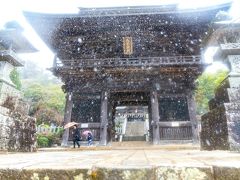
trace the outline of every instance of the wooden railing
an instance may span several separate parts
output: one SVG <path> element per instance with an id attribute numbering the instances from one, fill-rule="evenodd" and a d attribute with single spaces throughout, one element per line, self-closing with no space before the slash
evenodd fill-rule
<path id="1" fill-rule="evenodd" d="M 192 129 L 191 122 L 189 121 L 184 121 L 182 122 L 160 122 L 159 125 L 160 140 L 191 140 L 192 138 Z"/>
<path id="2" fill-rule="evenodd" d="M 117 134 L 123 134 L 123 130 L 122 126 L 118 127 L 115 127 L 115 130 Z"/>
<path id="3" fill-rule="evenodd" d="M 192 128 L 189 126 L 185 126 L 187 127 L 161 127 L 159 128 L 160 134 L 160 140 L 191 140 L 192 138 Z"/>
<path id="4" fill-rule="evenodd" d="M 95 141 L 98 141 L 100 138 L 100 134 L 99 123 L 89 123 L 88 122 L 89 126 L 88 128 L 81 128 L 80 126 L 80 132 L 82 140 L 86 140 L 86 138 L 83 134 L 83 131 L 88 130 L 92 132 L 93 137 Z M 38 134 L 55 134 L 62 130 L 64 128 L 61 126 L 55 126 L 45 127 L 41 125 L 37 126 L 36 130 Z M 69 135 L 69 140 L 72 140 L 72 128 L 70 128 Z"/>
<path id="5" fill-rule="evenodd" d="M 116 67 L 152 67 L 156 66 L 177 65 L 188 65 L 201 64 L 202 62 L 200 56 L 173 56 L 169 57 L 148 57 L 128 58 L 116 58 L 96 59 L 86 59 L 68 60 L 64 60 L 60 61 L 59 59 L 55 59 L 54 63 L 54 67 L 57 68 L 84 68 L 105 67 L 111 67 L 109 68 Z"/>
<path id="6" fill-rule="evenodd" d="M 159 122 L 159 126 L 160 140 L 191 140 L 192 138 L 192 129 L 190 121 L 185 121 L 181 122 Z M 86 138 L 83 134 L 83 131 L 88 130 L 89 130 L 92 132 L 94 140 L 97 141 L 100 139 L 100 127 L 98 126 L 90 126 L 93 124 L 89 123 L 89 127 L 87 128 L 81 128 L 80 126 L 80 134 L 82 135 L 82 139 L 83 141 L 87 139 Z M 37 133 L 47 133 L 45 134 L 52 133 L 57 133 L 64 127 L 45 127 L 40 125 L 40 126 L 37 127 Z M 121 127 L 114 129 L 120 134 L 121 134 L 123 129 Z M 72 132 L 71 134 L 72 129 L 70 129 L 69 136 L 69 140 L 72 140 Z"/>
<path id="7" fill-rule="evenodd" d="M 59 132 L 64 127 L 58 126 L 54 126 L 46 127 L 39 125 L 39 127 L 38 125 L 36 129 L 37 133 L 41 134 L 39 133 L 47 133 L 45 134 L 53 133 L 54 134 Z"/>

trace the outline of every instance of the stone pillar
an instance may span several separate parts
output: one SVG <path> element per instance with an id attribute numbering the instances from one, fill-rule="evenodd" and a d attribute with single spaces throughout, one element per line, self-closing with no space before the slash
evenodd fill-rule
<path id="1" fill-rule="evenodd" d="M 100 119 L 101 117 L 100 128 L 100 142 L 99 144 L 104 146 L 107 145 L 107 134 L 108 118 L 108 95 L 107 91 L 103 91 L 101 95 L 101 115 Z"/>
<path id="2" fill-rule="evenodd" d="M 228 75 L 215 90 L 215 97 L 209 101 L 209 112 L 205 114 L 201 117 L 201 124 L 202 128 L 201 135 L 201 148 L 205 150 L 223 150 L 240 151 L 240 135 L 239 131 L 240 123 L 240 64 L 240 42 L 227 43 L 221 44 L 216 54 L 217 60 L 222 60 L 229 67 L 230 71 Z M 231 33 L 226 35 L 228 36 L 235 35 Z"/>
<path id="3" fill-rule="evenodd" d="M 159 144 L 160 140 L 159 127 L 159 123 L 158 123 L 160 118 L 159 114 L 159 110 L 158 97 L 157 91 L 152 91 L 150 95 L 151 105 L 151 115 L 152 121 L 151 119 L 152 131 L 153 138 L 152 136 L 153 143 L 154 145 Z"/>
<path id="4" fill-rule="evenodd" d="M 235 80 L 237 76 L 239 78 L 235 81 L 239 82 L 238 79 L 239 81 L 240 73 L 240 55 L 228 55 L 227 59 L 226 57 L 227 61 L 227 62 L 230 66 L 231 72 L 230 70 L 229 76 L 231 76 L 235 77 Z M 239 84 L 240 83 L 236 84 L 239 85 Z"/>
<path id="5" fill-rule="evenodd" d="M 64 121 L 63 123 L 64 125 L 70 122 L 71 122 L 71 116 L 73 103 L 72 98 L 72 92 L 68 92 L 66 96 L 65 112 L 64 115 Z M 63 138 L 62 141 L 61 146 L 67 146 L 68 144 L 69 132 L 69 128 L 68 128 L 64 130 Z"/>
<path id="6" fill-rule="evenodd" d="M 199 139 L 198 130 L 198 126 L 196 110 L 196 104 L 195 99 L 193 95 L 193 93 L 191 90 L 189 93 L 188 91 L 187 97 L 188 111 L 190 120 L 192 127 L 192 135 L 193 135 L 192 137 L 193 143 L 198 143 Z"/>

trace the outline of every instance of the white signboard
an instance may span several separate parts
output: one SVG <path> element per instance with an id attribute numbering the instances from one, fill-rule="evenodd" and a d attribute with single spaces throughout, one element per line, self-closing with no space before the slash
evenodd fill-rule
<path id="1" fill-rule="evenodd" d="M 179 122 L 173 122 L 171 123 L 172 127 L 179 127 Z"/>
<path id="2" fill-rule="evenodd" d="M 82 123 L 81 126 L 81 128 L 88 128 L 88 123 Z"/>

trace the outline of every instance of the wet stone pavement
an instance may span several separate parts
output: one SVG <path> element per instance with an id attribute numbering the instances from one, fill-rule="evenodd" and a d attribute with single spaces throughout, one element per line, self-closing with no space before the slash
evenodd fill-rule
<path id="1" fill-rule="evenodd" d="M 94 150 L 44 152 L 8 154 L 0 154 L 0 179 L 42 179 L 46 180 L 51 179 L 130 179 L 240 179 L 240 153 L 237 153 L 225 151 L 210 151 L 188 150 L 172 150 L 172 151 L 160 149 L 146 150 L 142 149 L 142 150 L 133 149 L 131 150 Z"/>

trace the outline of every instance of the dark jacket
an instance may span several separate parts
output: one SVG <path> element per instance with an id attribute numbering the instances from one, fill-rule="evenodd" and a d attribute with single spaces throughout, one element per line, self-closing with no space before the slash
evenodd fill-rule
<path id="1" fill-rule="evenodd" d="M 92 134 L 88 134 L 87 139 L 89 141 L 91 141 L 93 139 Z"/>
<path id="2" fill-rule="evenodd" d="M 73 129 L 73 139 L 79 141 L 80 141 L 80 132 L 79 128 L 75 128 L 77 129 Z"/>

